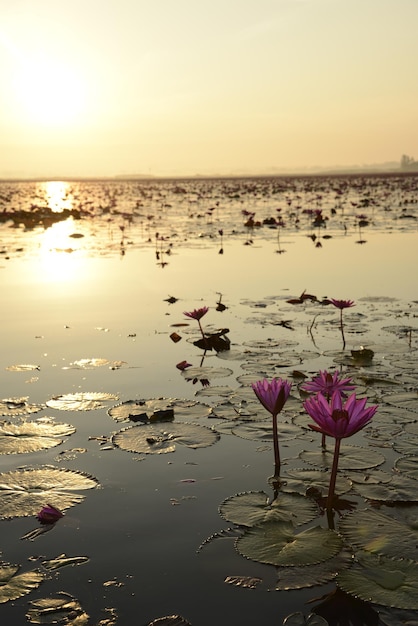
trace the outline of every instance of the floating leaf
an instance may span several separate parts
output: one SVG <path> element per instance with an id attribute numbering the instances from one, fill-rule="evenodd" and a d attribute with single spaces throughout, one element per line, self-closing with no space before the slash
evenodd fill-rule
<path id="1" fill-rule="evenodd" d="M 283 626 L 328 626 L 328 622 L 320 616 L 313 614 L 309 614 L 306 618 L 302 613 L 298 612 L 289 615 L 285 618 L 283 622 Z"/>
<path id="2" fill-rule="evenodd" d="M 53 418 L 44 417 L 33 421 L 21 421 L 17 423 L 13 423 L 6 421 L 0 421 L 0 454 L 28 453 L 47 449 L 58 445 L 64 442 L 62 438 L 70 435 L 75 432 L 75 428 L 68 424 L 60 423 L 56 423 Z"/>
<path id="3" fill-rule="evenodd" d="M 178 615 L 170 615 L 172 616 L 167 616 L 155 619 L 146 626 L 191 626 L 191 624 L 182 617 Z"/>
<path id="4" fill-rule="evenodd" d="M 86 411 L 104 408 L 104 402 L 119 400 L 115 394 L 96 392 L 80 392 L 82 393 L 69 394 L 56 396 L 46 402 L 47 406 L 58 410 L 73 411 Z"/>
<path id="5" fill-rule="evenodd" d="M 55 597 L 51 597 L 39 599 L 30 602 L 31 607 L 28 611 L 26 615 L 29 622 L 35 624 L 59 624 L 71 626 L 87 626 L 89 619 L 88 614 L 84 612 L 80 604 L 75 598 L 68 594 L 60 591 Z"/>
<path id="6" fill-rule="evenodd" d="M 198 419 L 203 417 L 207 417 L 212 413 L 212 409 L 206 405 L 195 401 L 174 399 L 172 398 L 157 398 L 159 399 L 139 400 L 129 400 L 113 407 L 108 410 L 108 414 L 118 422 L 127 421 L 156 421 L 175 418 L 186 419 Z"/>
<path id="7" fill-rule="evenodd" d="M 219 434 L 209 428 L 195 424 L 179 423 L 156 424 L 146 424 L 128 427 L 120 431 L 113 436 L 113 441 L 116 446 L 126 451 L 150 454 L 158 454 L 174 452 L 176 448 L 176 444 L 184 445 L 192 449 L 206 447 L 212 445 L 219 440 Z"/>
<path id="8" fill-rule="evenodd" d="M 243 536 L 237 539 L 236 546 L 238 551 L 241 555 L 258 562 L 275 565 L 292 566 L 309 565 L 322 562 L 335 556 L 342 549 L 342 542 L 340 538 L 334 531 L 325 529 L 317 526 L 296 534 L 292 522 L 282 521 L 280 522 L 267 522 L 247 529 Z"/>
<path id="9" fill-rule="evenodd" d="M 27 402 L 28 398 L 26 396 L 21 398 L 14 398 L 4 399 L 0 401 L 0 416 L 9 417 L 22 416 L 33 413 L 39 412 L 43 408 L 39 405 L 30 404 Z"/>
<path id="10" fill-rule="evenodd" d="M 383 396 L 382 400 L 386 403 L 406 409 L 410 411 L 418 412 L 418 391 L 410 391 L 408 392 L 404 392 Z"/>
<path id="11" fill-rule="evenodd" d="M 60 510 L 64 510 L 83 500 L 84 496 L 72 492 L 79 490 L 91 489 L 97 487 L 98 481 L 89 474 L 46 466 L 40 469 L 22 469 L 0 474 L 0 518 L 9 518 L 36 515 L 43 507 L 49 503 Z"/>
<path id="12" fill-rule="evenodd" d="M 225 583 L 230 584 L 234 586 L 253 589 L 257 587 L 262 581 L 262 579 L 256 577 L 242 576 L 227 576 L 224 580 Z"/>
<path id="13" fill-rule="evenodd" d="M 69 557 L 65 554 L 62 554 L 53 559 L 42 561 L 42 565 L 48 570 L 55 570 L 66 566 L 70 566 L 79 565 L 88 562 L 89 558 L 85 556 Z"/>
<path id="14" fill-rule="evenodd" d="M 339 469 L 366 469 L 379 466 L 385 462 L 385 457 L 378 452 L 365 448 L 341 444 L 339 459 Z M 333 450 L 328 448 L 324 451 L 320 450 L 314 451 L 301 451 L 299 458 L 311 464 L 330 469 L 333 461 Z"/>
<path id="15" fill-rule="evenodd" d="M 337 579 L 338 586 L 346 592 L 366 601 L 402 609 L 418 609 L 418 563 L 407 559 L 397 559 L 371 554 L 366 552 L 357 555 L 356 561 L 351 568 L 340 573 Z"/>
<path id="16" fill-rule="evenodd" d="M 0 603 L 5 603 L 9 601 L 14 600 L 29 593 L 40 585 L 44 578 L 43 574 L 40 572 L 35 570 L 19 574 L 18 573 L 20 566 L 11 565 L 3 563 L 0 563 Z"/>
<path id="17" fill-rule="evenodd" d="M 298 567 L 281 567 L 277 568 L 277 572 L 278 580 L 275 587 L 276 590 L 286 590 L 307 588 L 323 584 L 332 580 L 336 577 L 338 573 L 350 565 L 352 560 L 351 553 L 343 550 L 333 557 L 317 564 Z"/>
<path id="18" fill-rule="evenodd" d="M 245 439 L 257 441 L 273 441 L 273 430 L 271 420 L 266 421 L 268 422 L 253 422 L 246 424 L 241 424 L 235 427 L 232 432 L 236 435 Z M 300 429 L 292 423 L 279 422 L 277 426 L 279 441 L 286 441 L 294 439 L 300 435 Z"/>
<path id="19" fill-rule="evenodd" d="M 418 480 L 418 457 L 414 455 L 406 456 L 399 459 L 395 462 L 395 468 L 399 471 L 414 479 Z"/>
<path id="20" fill-rule="evenodd" d="M 37 370 L 40 371 L 40 367 L 39 365 L 27 364 L 18 364 L 16 365 L 12 365 L 5 368 L 8 371 L 21 372 L 25 372 Z"/>
<path id="21" fill-rule="evenodd" d="M 119 369 L 123 365 L 127 363 L 123 361 L 111 361 L 107 359 L 103 358 L 85 358 L 74 361 L 70 365 L 81 369 L 92 369 L 100 367 L 107 366 L 113 369 Z"/>
<path id="22" fill-rule="evenodd" d="M 418 438 L 410 435 L 406 435 L 397 438 L 393 443 L 393 449 L 403 455 L 407 455 L 416 454 L 418 447 Z"/>
<path id="23" fill-rule="evenodd" d="M 376 511 L 368 510 L 358 510 L 345 516 L 339 523 L 339 531 L 348 543 L 372 553 L 384 555 L 390 557 L 397 557 L 418 559 L 418 533 L 402 522 Z"/>
<path id="24" fill-rule="evenodd" d="M 367 482 L 355 485 L 355 491 L 365 498 L 378 501 L 399 502 L 411 502 L 418 501 L 418 494 L 416 481 L 412 478 L 400 475 L 393 475 L 389 481 L 382 484 L 375 484 Z"/>
<path id="25" fill-rule="evenodd" d="M 317 514 L 317 509 L 315 505 L 307 499 L 296 494 L 280 493 L 276 499 L 270 501 L 267 495 L 263 491 L 257 492 L 246 492 L 234 495 L 226 499 L 220 506 L 220 514 L 225 520 L 239 525 L 248 526 L 252 526 L 269 521 L 293 521 L 294 524 L 301 525 L 314 519 Z"/>
<path id="26" fill-rule="evenodd" d="M 201 367 L 191 367 L 182 372 L 182 376 L 187 380 L 193 380 L 194 378 L 201 379 L 205 379 L 209 380 L 223 378 L 227 377 L 233 374 L 232 370 L 228 368 L 203 366 Z"/>
<path id="27" fill-rule="evenodd" d="M 284 491 L 296 492 L 306 496 L 307 490 L 315 489 L 319 494 L 327 494 L 330 480 L 330 472 L 321 470 L 311 469 L 287 469 L 286 473 L 283 477 L 280 488 Z M 350 480 L 343 476 L 337 474 L 336 487 L 336 493 L 343 494 L 351 490 L 352 484 Z"/>

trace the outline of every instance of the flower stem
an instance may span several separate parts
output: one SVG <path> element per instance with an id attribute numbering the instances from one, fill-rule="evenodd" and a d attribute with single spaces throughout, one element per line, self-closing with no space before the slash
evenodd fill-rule
<path id="1" fill-rule="evenodd" d="M 344 350 L 346 346 L 346 342 L 344 333 L 343 318 L 343 311 L 344 310 L 340 309 L 340 327 L 343 343 L 343 350 Z"/>
<path id="2" fill-rule="evenodd" d="M 332 511 L 332 505 L 333 501 L 338 467 L 339 455 L 341 439 L 337 438 L 336 437 L 335 444 L 333 462 L 331 473 L 330 481 L 326 506 L 327 511 Z"/>
<path id="3" fill-rule="evenodd" d="M 275 476 L 278 476 L 280 473 L 280 465 L 281 467 L 280 456 L 278 436 L 277 419 L 277 414 L 273 414 L 273 444 L 274 448 L 275 470 Z"/>

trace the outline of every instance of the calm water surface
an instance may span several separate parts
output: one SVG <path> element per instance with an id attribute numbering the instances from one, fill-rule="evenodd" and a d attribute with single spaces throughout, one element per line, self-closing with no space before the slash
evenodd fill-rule
<path id="1" fill-rule="evenodd" d="M 41 412 L 26 416 L 28 421 L 44 415 L 74 426 L 77 431 L 57 447 L 31 453 L 0 454 L 1 472 L 48 465 L 84 472 L 97 478 L 100 487 L 84 492 L 84 501 L 70 508 L 52 530 L 31 541 L 20 539 L 39 525 L 33 515 L 1 520 L 1 559 L 28 571 L 61 554 L 90 557 L 87 563 L 51 572 L 37 590 L 0 606 L 3 623 L 25 624 L 30 601 L 63 592 L 73 595 L 90 617 L 86 624 L 147 624 L 161 616 L 179 614 L 195 626 L 280 624 L 289 613 L 300 611 L 307 616 L 313 607 L 306 602 L 334 590 L 335 583 L 297 591 L 275 592 L 276 568 L 245 559 L 235 551 L 232 537 L 215 539 L 197 553 L 199 546 L 214 533 L 233 526 L 221 518 L 217 508 L 225 498 L 244 491 L 264 491 L 271 496 L 272 450 L 269 442 L 241 438 L 222 430 L 225 420 L 215 417 L 190 420 L 222 431 L 220 439 L 214 446 L 195 450 L 180 445 L 172 454 L 148 455 L 129 453 L 111 446 L 110 436 L 130 423 L 116 423 L 106 410 L 122 401 L 163 398 L 194 400 L 215 410 L 226 402 L 240 407 L 251 399 L 250 382 L 266 375 L 291 378 L 296 369 L 310 377 L 320 369 L 342 367 L 368 396 L 379 403 L 389 390 L 383 385 L 368 390 L 361 377 L 365 372 L 394 379 L 401 390 L 416 389 L 416 369 L 393 367 L 394 355 L 416 359 L 418 296 L 416 288 L 418 195 L 416 177 L 363 179 L 310 179 L 143 183 L 3 183 L 0 187 L 2 202 L 0 277 L 2 284 L 0 379 L 3 399 L 23 398 L 41 406 Z M 177 326 L 186 322 L 183 312 L 205 305 L 211 309 L 202 321 L 207 332 L 229 328 L 230 352 L 204 355 L 211 387 L 187 380 L 174 365 L 184 359 L 199 367 L 203 354 L 192 342 L 199 338 L 197 325 Z M 44 406 L 52 397 L 80 393 L 110 393 L 119 398 L 91 411 L 58 410 Z M 318 441 L 308 438 L 281 443 L 285 467 L 302 467 L 300 449 L 316 449 Z M 346 311 L 346 348 L 343 352 L 337 310 L 317 303 L 329 297 L 355 300 L 357 306 Z M 353 367 L 341 357 L 362 346 L 372 347 L 375 353 L 372 367 Z M 262 579 L 255 590 L 225 584 L 226 576 L 248 576 Z M 286 302 L 306 291 L 318 298 L 298 306 Z M 390 471 L 397 454 L 386 445 L 383 469 Z M 257 368 L 245 369 L 258 347 L 266 350 Z M 367 447 L 371 443 L 360 433 L 352 442 Z M 82 364 L 82 360 L 105 359 L 103 366 Z M 249 216 L 252 212 L 261 225 L 245 226 Z M 295 382 L 292 394 L 300 412 L 299 395 Z M 264 223 L 271 215 L 285 223 Z M 182 337 L 177 344 L 169 336 L 175 331 Z M 260 405 L 258 419 L 268 418 Z M 325 220 L 313 225 L 319 213 Z M 376 616 L 383 607 L 373 606 Z"/>

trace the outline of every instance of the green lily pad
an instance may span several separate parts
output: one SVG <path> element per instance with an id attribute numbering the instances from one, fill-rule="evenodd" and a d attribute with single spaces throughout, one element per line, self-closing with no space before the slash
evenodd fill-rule
<path id="1" fill-rule="evenodd" d="M 342 444 L 340 449 L 339 462 L 338 466 L 340 470 L 351 469 L 366 469 L 379 466 L 385 462 L 385 457 L 377 451 L 370 450 L 370 448 L 366 448 Z M 303 451 L 299 454 L 299 458 L 311 464 L 330 469 L 332 466 L 334 450 L 333 444 L 332 447 L 328 448 L 324 451 L 320 450 L 314 451 Z"/>
<path id="2" fill-rule="evenodd" d="M 297 494 L 292 495 L 284 493 L 280 493 L 277 498 L 272 501 L 269 498 L 263 491 L 257 492 L 246 492 L 234 495 L 226 499 L 220 506 L 219 510 L 221 515 L 225 520 L 239 525 L 248 526 L 252 526 L 269 521 L 291 521 L 296 525 L 301 525 L 314 519 L 317 514 L 317 509 L 315 505 L 307 499 Z"/>
<path id="3" fill-rule="evenodd" d="M 337 585 L 346 592 L 366 601 L 397 608 L 414 610 L 418 609 L 418 563 L 407 559 L 395 559 L 367 553 L 356 554 L 357 560 L 351 568 L 340 573 L 337 578 Z"/>
<path id="4" fill-rule="evenodd" d="M 323 494 L 327 494 L 330 480 L 330 472 L 321 470 L 311 469 L 303 469 L 287 469 L 280 488 L 284 491 L 296 492 L 305 495 L 307 490 L 313 488 Z M 339 494 L 347 493 L 352 488 L 352 481 L 345 477 L 337 474 L 336 487 L 336 492 Z"/>
<path id="5" fill-rule="evenodd" d="M 84 556 L 70 557 L 63 553 L 53 559 L 42 561 L 42 565 L 45 569 L 50 570 L 56 570 L 68 566 L 74 566 L 79 565 L 85 563 L 89 561 L 89 557 Z"/>
<path id="6" fill-rule="evenodd" d="M 68 626 L 87 626 L 89 622 L 89 616 L 82 608 L 79 602 L 72 596 L 64 592 L 59 592 L 53 597 L 43 598 L 31 601 L 29 609 L 26 616 L 29 622 L 33 624 L 60 624 Z"/>
<path id="7" fill-rule="evenodd" d="M 0 416 L 11 417 L 22 416 L 38 412 L 42 409 L 42 406 L 34 404 L 27 403 L 28 397 L 21 397 L 19 398 L 12 398 L 4 399 L 0 400 Z"/>
<path id="8" fill-rule="evenodd" d="M 0 563 L 0 603 L 5 603 L 9 601 L 15 600 L 29 593 L 38 587 L 44 579 L 44 575 L 40 572 L 35 570 L 18 574 L 20 566 L 10 565 L 11 564 Z"/>
<path id="9" fill-rule="evenodd" d="M 63 442 L 63 438 L 74 433 L 76 429 L 68 424 L 54 422 L 56 421 L 52 418 L 44 417 L 33 421 L 26 421 L 22 420 L 15 423 L 4 421 L 0 421 L 0 454 L 9 454 L 33 452 L 46 449 L 57 446 Z"/>
<path id="10" fill-rule="evenodd" d="M 39 365 L 29 364 L 14 364 L 16 365 L 12 365 L 5 368 L 7 371 L 20 372 L 24 372 L 33 371 L 37 370 L 40 371 L 40 367 Z"/>
<path id="11" fill-rule="evenodd" d="M 415 436 L 405 434 L 397 438 L 393 443 L 393 447 L 395 451 L 403 455 L 407 455 L 416 454 L 418 447 L 418 437 L 413 437 Z"/>
<path id="12" fill-rule="evenodd" d="M 352 559 L 351 553 L 343 550 L 341 552 L 323 562 L 316 564 L 298 567 L 277 567 L 277 573 L 278 579 L 275 588 L 277 590 L 286 590 L 308 588 L 327 583 L 335 578 L 339 572 L 351 565 Z"/>
<path id="13" fill-rule="evenodd" d="M 232 432 L 239 437 L 255 441 L 273 441 L 273 427 L 271 419 L 266 422 L 254 422 L 237 425 Z M 278 435 L 279 441 L 286 441 L 294 439 L 302 433 L 296 425 L 290 423 L 278 422 Z"/>
<path id="14" fill-rule="evenodd" d="M 395 394 L 385 395 L 382 399 L 385 403 L 406 409 L 410 411 L 418 412 L 418 392 L 414 391 L 410 391 L 408 392 L 402 392 Z"/>
<path id="15" fill-rule="evenodd" d="M 0 474 L 0 519 L 29 516 L 36 515 L 43 507 L 49 504 L 59 509 L 64 510 L 83 500 L 84 496 L 73 492 L 97 487 L 98 481 L 89 474 L 46 466 L 39 469 L 21 469 Z"/>
<path id="16" fill-rule="evenodd" d="M 118 422 L 129 421 L 155 421 L 178 418 L 183 419 L 197 419 L 211 415 L 212 409 L 206 405 L 196 401 L 182 400 L 171 398 L 157 398 L 159 399 L 137 400 L 129 400 L 108 409 L 108 415 Z"/>
<path id="17" fill-rule="evenodd" d="M 289 615 L 285 618 L 283 622 L 283 626 L 328 626 L 328 622 L 320 616 L 313 614 L 309 614 L 306 618 L 301 612 L 297 612 Z"/>
<path id="18" fill-rule="evenodd" d="M 46 405 L 50 408 L 67 411 L 85 411 L 99 409 L 105 407 L 105 402 L 118 400 L 117 396 L 109 393 L 93 392 L 82 392 L 80 393 L 69 394 L 56 396 L 47 401 Z"/>
<path id="19" fill-rule="evenodd" d="M 390 481 L 380 484 L 375 484 L 366 482 L 355 485 L 355 491 L 364 497 L 370 500 L 394 502 L 413 502 L 418 501 L 418 493 L 416 481 L 408 476 L 398 474 L 392 476 Z"/>
<path id="20" fill-rule="evenodd" d="M 298 566 L 309 565 L 322 562 L 335 556 L 342 549 L 342 540 L 334 531 L 325 529 L 318 526 L 308 529 L 296 534 L 293 524 L 287 521 L 275 522 L 270 521 L 247 529 L 243 536 L 237 539 L 236 546 L 239 553 L 249 559 L 263 563 L 279 566 Z"/>
<path id="21" fill-rule="evenodd" d="M 399 471 L 416 480 L 418 480 L 418 457 L 415 455 L 411 455 L 402 457 L 395 462 L 395 468 Z M 415 498 L 418 499 L 418 496 Z"/>
<path id="22" fill-rule="evenodd" d="M 121 449 L 131 452 L 150 454 L 160 454 L 174 452 L 176 448 L 176 444 L 184 445 L 193 449 L 206 447 L 212 445 L 218 441 L 220 436 L 217 432 L 207 427 L 193 424 L 183 423 L 154 423 L 133 426 L 123 429 L 113 436 L 113 443 Z"/>
<path id="23" fill-rule="evenodd" d="M 418 532 L 400 521 L 373 510 L 357 510 L 343 517 L 339 524 L 339 531 L 346 541 L 354 546 L 369 552 L 389 557 L 418 559 Z"/>

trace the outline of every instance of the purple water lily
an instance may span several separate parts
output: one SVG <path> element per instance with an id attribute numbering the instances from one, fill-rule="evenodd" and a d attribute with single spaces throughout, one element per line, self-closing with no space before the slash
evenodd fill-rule
<path id="1" fill-rule="evenodd" d="M 343 320 L 343 310 L 355 306 L 354 301 L 350 300 L 345 300 L 335 299 L 331 298 L 330 301 L 334 306 L 340 310 L 340 328 L 343 341 L 343 351 L 345 348 L 346 342 L 345 340 Z"/>
<path id="2" fill-rule="evenodd" d="M 277 415 L 283 408 L 289 396 L 291 388 L 291 383 L 285 380 L 278 378 L 273 378 L 270 383 L 267 378 L 252 384 L 252 388 L 257 397 L 266 410 L 272 415 L 273 421 L 273 439 L 275 463 L 275 474 L 279 476 L 280 470 L 280 456 L 277 425 Z"/>
<path id="3" fill-rule="evenodd" d="M 203 340 L 205 340 L 205 335 L 201 325 L 200 321 L 205 314 L 209 311 L 209 307 L 205 306 L 194 310 L 190 312 L 183 312 L 186 317 L 197 320 L 202 336 Z"/>
<path id="4" fill-rule="evenodd" d="M 301 389 L 306 392 L 315 394 L 318 393 L 322 393 L 326 398 L 330 398 L 334 391 L 340 391 L 343 396 L 346 396 L 345 392 L 354 390 L 355 386 L 352 382 L 352 378 L 340 378 L 340 373 L 337 369 L 333 374 L 325 370 L 319 372 L 319 374 L 310 381 L 302 384 Z"/>
<path id="5" fill-rule="evenodd" d="M 366 409 L 367 398 L 357 399 L 355 393 L 350 395 L 347 400 L 343 403 L 343 398 L 340 390 L 335 390 L 328 402 L 322 392 L 304 402 L 304 407 L 310 417 L 314 420 L 315 424 L 308 424 L 312 429 L 335 438 L 335 448 L 326 508 L 331 512 L 335 488 L 341 439 L 349 437 L 358 432 L 370 421 L 377 411 L 378 405 L 372 405 Z"/>
<path id="6" fill-rule="evenodd" d="M 43 507 L 37 515 L 38 521 L 42 524 L 53 524 L 65 515 L 59 509 L 50 504 L 49 503 L 48 505 Z"/>

